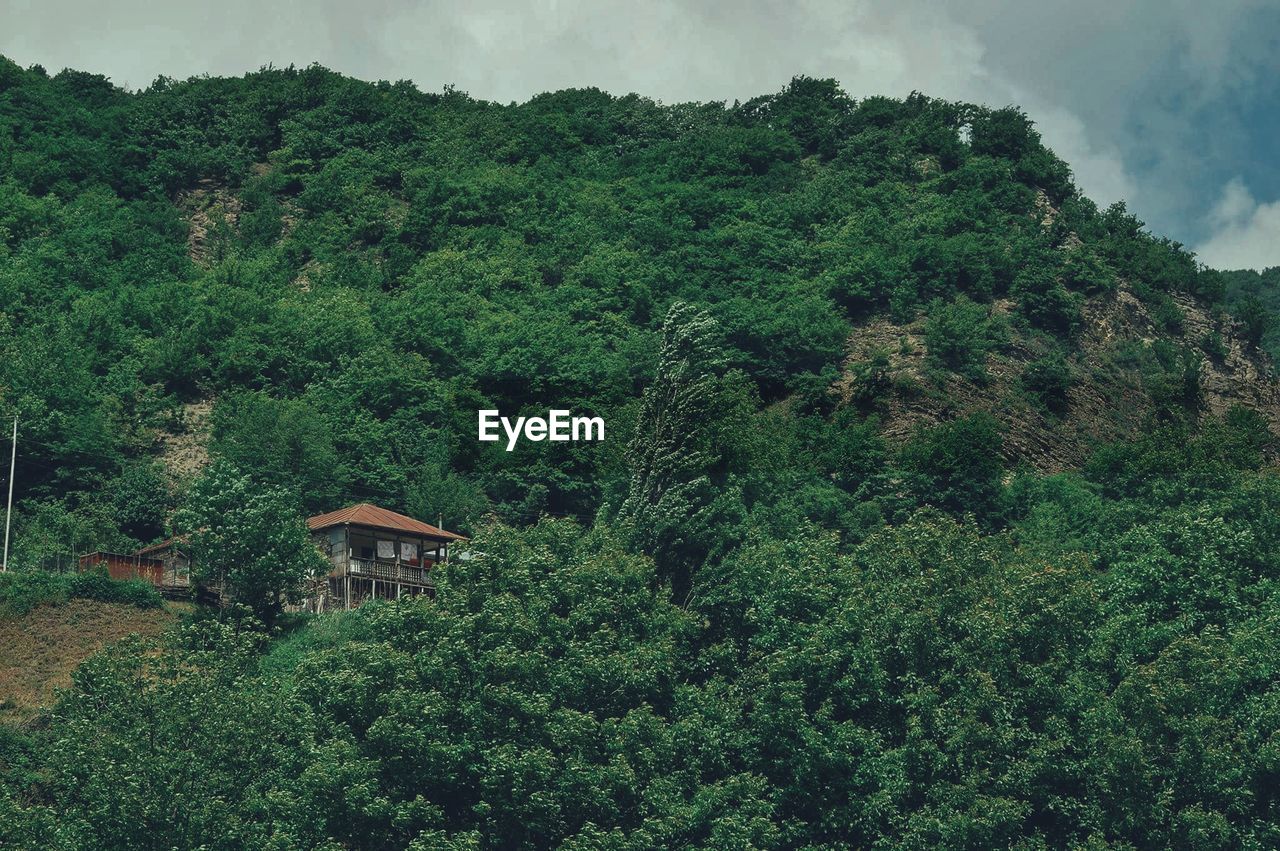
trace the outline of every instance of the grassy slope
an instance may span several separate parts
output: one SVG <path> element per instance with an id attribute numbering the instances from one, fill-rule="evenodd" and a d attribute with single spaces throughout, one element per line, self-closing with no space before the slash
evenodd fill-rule
<path id="1" fill-rule="evenodd" d="M 159 609 L 142 609 L 131 605 L 83 599 L 73 599 L 61 604 L 41 604 L 25 615 L 0 617 L 0 723 L 22 723 L 53 702 L 55 690 L 69 686 L 72 671 L 88 657 L 132 633 L 155 636 L 175 621 L 179 605 L 170 603 Z"/>

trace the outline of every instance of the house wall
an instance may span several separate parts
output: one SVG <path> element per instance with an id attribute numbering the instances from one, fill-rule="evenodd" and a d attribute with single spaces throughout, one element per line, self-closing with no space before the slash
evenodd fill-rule
<path id="1" fill-rule="evenodd" d="M 388 581 L 350 572 L 352 558 L 384 562 L 398 562 L 403 565 L 430 569 L 437 563 L 446 560 L 447 544 L 420 536 L 392 532 L 371 527 L 344 524 L 329 529 L 312 532 L 312 539 L 331 565 L 331 571 L 326 581 L 310 591 L 303 608 L 310 611 L 322 611 L 334 608 L 351 608 L 370 598 L 392 599 L 412 594 L 429 593 L 429 587 L 406 581 Z M 410 558 L 402 547 L 411 543 L 415 549 Z M 379 554 L 379 541 L 384 542 L 382 555 Z M 390 555 L 387 555 L 386 543 L 391 545 Z"/>
<path id="2" fill-rule="evenodd" d="M 165 574 L 164 563 L 158 559 L 110 553 L 95 552 L 81 557 L 79 563 L 81 573 L 95 568 L 105 567 L 109 576 L 114 580 L 143 580 L 158 586 L 163 585 Z"/>
<path id="3" fill-rule="evenodd" d="M 333 573 L 344 574 L 347 561 L 346 526 L 338 526 L 333 528 L 312 533 L 312 539 L 321 552 L 330 562 L 333 567 Z"/>
<path id="4" fill-rule="evenodd" d="M 429 567 L 446 559 L 447 544 L 418 536 L 395 533 L 369 527 L 344 525 L 313 533 L 312 539 L 333 567 L 332 575 L 345 575 L 350 558 L 386 561 L 399 561 L 410 566 Z M 391 555 L 380 554 L 379 542 L 392 545 Z M 412 544 L 417 553 L 412 557 L 406 557 L 403 544 Z"/>

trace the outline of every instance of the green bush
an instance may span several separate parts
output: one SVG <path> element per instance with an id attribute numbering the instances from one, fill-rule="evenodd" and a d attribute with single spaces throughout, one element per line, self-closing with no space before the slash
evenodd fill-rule
<path id="1" fill-rule="evenodd" d="M 1018 300 L 1018 311 L 1032 326 L 1057 334 L 1070 337 L 1078 331 L 1083 321 L 1081 314 L 1081 296 L 1070 292 L 1055 278 L 1053 268 L 1042 266 L 1035 266 L 1022 270 L 1015 279 L 1010 293 Z"/>
<path id="2" fill-rule="evenodd" d="M 991 316 L 988 308 L 962 295 L 950 303 L 937 299 L 931 302 L 924 330 L 928 359 L 931 365 L 948 369 L 974 381 L 984 381 L 987 376 L 985 361 L 988 353 L 1005 342 L 1007 336 L 1002 325 Z"/>
<path id="3" fill-rule="evenodd" d="M 162 598 L 154 586 L 147 582 L 139 580 L 113 580 L 103 571 L 91 571 L 70 575 L 68 583 L 68 593 L 72 597 L 132 605 L 139 608 L 156 608 L 162 605 Z"/>
<path id="4" fill-rule="evenodd" d="M 0 610 L 11 615 L 22 615 L 39 605 L 46 603 L 58 604 L 66 602 L 70 595 L 69 591 L 70 579 L 67 575 L 36 571 L 19 573 L 9 572 L 0 575 Z"/>
<path id="5" fill-rule="evenodd" d="M 849 366 L 850 382 L 850 400 L 860 406 L 869 406 L 886 393 L 891 388 L 890 367 L 891 363 L 889 354 L 885 349 L 878 348 L 869 353 L 869 358 L 856 361 Z"/>
<path id="6" fill-rule="evenodd" d="M 1253 347 L 1258 347 L 1267 333 L 1275 323 L 1275 319 L 1272 313 L 1256 295 L 1249 294 L 1237 305 L 1237 314 L 1241 322 L 1245 339 Z"/>
<path id="7" fill-rule="evenodd" d="M 76 574 L 61 574 L 39 571 L 0 574 L 0 610 L 10 615 L 22 615 L 42 604 L 62 604 L 73 598 L 90 599 L 105 602 L 128 604 L 141 608 L 156 608 L 162 604 L 162 598 L 151 584 L 136 580 L 119 581 L 111 579 L 102 569 Z"/>
<path id="8" fill-rule="evenodd" d="M 1163 329 L 1172 333 L 1181 333 L 1185 319 L 1184 314 L 1171 297 L 1163 293 L 1156 293 L 1151 306 L 1151 313 L 1153 318 Z"/>
<path id="9" fill-rule="evenodd" d="M 1150 349 L 1154 358 L 1145 365 L 1143 372 L 1144 383 L 1158 412 L 1165 416 L 1180 417 L 1194 414 L 1199 410 L 1202 400 L 1200 373 L 1203 365 L 1203 356 L 1193 348 L 1182 346 L 1163 340 L 1155 340 Z"/>
<path id="10" fill-rule="evenodd" d="M 913 489 L 921 503 L 933 505 L 958 515 L 971 514 L 984 524 L 995 524 L 1003 510 L 1002 462 L 1000 456 L 1002 440 L 998 423 L 988 414 L 982 412 L 919 430 L 901 450 L 899 463 L 907 473 Z"/>
<path id="11" fill-rule="evenodd" d="M 1115 272 L 1093 251 L 1082 247 L 1070 253 L 1063 270 L 1063 282 L 1068 288 L 1090 294 L 1113 291 L 1116 287 Z"/>
<path id="12" fill-rule="evenodd" d="M 1202 338 L 1200 344 L 1202 350 L 1212 359 L 1220 362 L 1225 359 L 1229 352 L 1221 334 L 1215 330 L 1207 332 Z"/>
<path id="13" fill-rule="evenodd" d="M 1021 383 L 1024 389 L 1043 405 L 1058 413 L 1066 407 L 1066 394 L 1075 381 L 1075 374 L 1061 351 L 1055 351 L 1029 363 L 1021 377 Z"/>

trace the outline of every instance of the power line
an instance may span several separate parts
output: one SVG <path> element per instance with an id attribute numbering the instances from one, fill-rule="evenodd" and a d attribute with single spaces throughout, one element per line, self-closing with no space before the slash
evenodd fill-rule
<path id="1" fill-rule="evenodd" d="M 13 495 L 16 476 L 16 454 L 18 419 L 16 412 L 14 417 L 12 437 L 11 460 L 5 523 L 3 561 L 0 565 L 0 572 L 7 572 L 9 548 Z"/>

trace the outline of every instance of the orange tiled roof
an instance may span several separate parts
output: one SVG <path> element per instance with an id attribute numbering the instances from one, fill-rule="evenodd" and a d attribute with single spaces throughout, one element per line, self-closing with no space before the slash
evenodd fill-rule
<path id="1" fill-rule="evenodd" d="M 306 523 L 312 532 L 344 524 L 365 526 L 423 536 L 443 541 L 466 540 L 464 536 L 437 527 L 396 512 L 367 503 L 363 503 L 309 518 Z"/>

